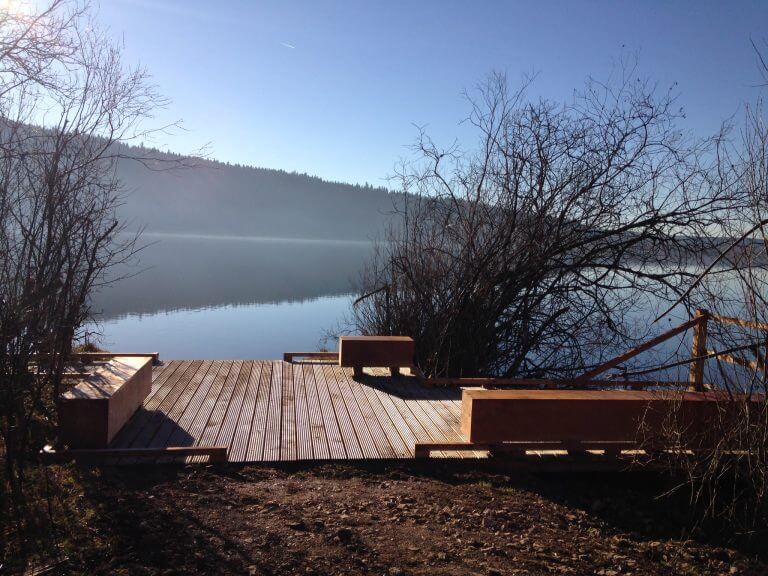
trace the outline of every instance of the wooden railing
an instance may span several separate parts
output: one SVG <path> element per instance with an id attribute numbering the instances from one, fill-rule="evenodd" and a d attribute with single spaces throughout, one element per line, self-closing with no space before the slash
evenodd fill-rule
<path id="1" fill-rule="evenodd" d="M 491 378 L 430 378 L 425 380 L 425 384 L 447 386 L 482 386 L 492 388 L 601 388 L 628 387 L 634 389 L 642 389 L 651 387 L 686 388 L 697 391 L 704 391 L 710 387 L 704 381 L 704 368 L 707 360 L 717 359 L 752 370 L 768 373 L 767 352 L 760 351 L 767 346 L 760 344 L 750 344 L 721 351 L 710 350 L 707 345 L 708 333 L 708 325 L 710 321 L 722 324 L 729 324 L 751 329 L 768 332 L 768 323 L 761 323 L 735 318 L 716 315 L 704 310 L 697 310 L 692 318 L 635 347 L 588 370 L 575 378 L 567 379 Z M 693 328 L 692 346 L 690 358 L 608 379 L 601 380 L 596 378 L 642 353 Z M 633 380 L 627 376 L 646 374 L 690 363 L 689 377 L 687 381 L 676 381 L 651 379 Z M 746 360 L 732 354 L 740 350 L 750 350 L 756 357 L 755 361 Z"/>
<path id="2" fill-rule="evenodd" d="M 704 382 L 704 369 L 707 360 L 715 359 L 768 374 L 768 347 L 764 344 L 750 344 L 719 351 L 708 349 L 708 322 L 713 322 L 768 332 L 768 324 L 712 314 L 705 310 L 697 310 L 692 318 L 627 351 L 596 366 L 573 378 L 565 379 L 503 378 L 486 377 L 423 378 L 419 370 L 414 368 L 413 373 L 427 386 L 458 386 L 465 387 L 480 386 L 488 388 L 535 388 L 550 389 L 567 388 L 584 389 L 607 388 L 631 388 L 637 390 L 656 387 L 669 388 L 688 388 L 697 392 L 712 388 Z M 602 375 L 644 352 L 666 341 L 693 329 L 691 357 L 663 365 L 632 372 L 624 371 L 607 379 L 597 379 Z M 637 376 L 687 364 L 691 364 L 687 381 L 649 379 L 631 379 L 630 376 Z M 338 362 L 339 352 L 285 352 L 283 360 L 290 363 L 297 359 L 324 360 Z M 751 351 L 757 358 L 754 362 L 732 354 L 741 350 Z"/>
<path id="3" fill-rule="evenodd" d="M 719 351 L 709 349 L 707 345 L 708 335 L 708 326 L 710 321 L 722 324 L 728 324 L 768 332 L 768 324 L 713 314 L 700 308 L 690 320 L 623 354 L 618 356 L 583 374 L 581 378 L 590 379 L 620 364 L 642 352 L 692 328 L 693 332 L 690 358 L 641 372 L 645 373 L 690 363 L 688 383 L 689 388 L 696 391 L 703 391 L 708 387 L 704 382 L 704 370 L 707 360 L 717 359 L 750 369 L 766 371 L 766 363 L 759 344 L 750 344 Z M 753 362 L 733 355 L 733 351 L 750 350 L 756 355 L 757 360 Z"/>

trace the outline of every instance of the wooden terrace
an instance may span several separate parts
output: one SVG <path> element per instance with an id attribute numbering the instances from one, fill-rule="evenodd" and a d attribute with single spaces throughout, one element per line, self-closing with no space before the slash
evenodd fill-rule
<path id="1" fill-rule="evenodd" d="M 227 446 L 229 462 L 272 462 L 285 461 L 413 458 L 416 443 L 460 443 L 465 441 L 460 432 L 461 389 L 423 386 L 413 375 L 391 376 L 388 369 L 366 368 L 362 377 L 354 377 L 352 368 L 324 362 L 171 360 L 153 367 L 151 392 L 140 408 L 111 442 L 110 447 L 138 449 L 195 446 Z M 487 455 L 482 451 L 434 451 L 432 457 L 478 458 Z"/>
<path id="2" fill-rule="evenodd" d="M 520 456 L 560 453 L 581 459 L 589 453 L 613 461 L 625 453 L 669 451 L 703 452 L 714 444 L 713 426 L 736 416 L 733 402 L 762 402 L 762 395 L 723 393 L 703 382 L 703 362 L 716 358 L 754 370 L 766 371 L 760 345 L 752 344 L 711 352 L 706 345 L 708 321 L 767 331 L 768 326 L 699 311 L 695 317 L 569 381 L 491 378 L 425 378 L 414 364 L 414 341 L 406 336 L 340 337 L 338 352 L 285 353 L 283 360 L 173 360 L 160 363 L 157 355 L 92 353 L 79 360 L 91 362 L 91 372 L 82 372 L 79 383 L 60 397 L 59 449 L 48 449 L 48 456 L 169 459 L 184 457 L 190 461 L 277 462 L 324 460 L 366 460 L 435 457 L 478 458 L 502 452 Z M 671 365 L 691 364 L 689 381 L 677 382 L 595 379 L 662 341 L 693 328 L 692 358 Z M 670 417 L 686 432 L 680 438 L 663 436 Z M 732 354 L 745 349 L 757 354 L 756 362 Z"/>

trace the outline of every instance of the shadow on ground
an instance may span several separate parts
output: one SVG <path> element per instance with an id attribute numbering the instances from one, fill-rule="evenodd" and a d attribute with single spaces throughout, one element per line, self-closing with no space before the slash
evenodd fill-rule
<path id="1" fill-rule="evenodd" d="M 532 474 L 509 470 L 503 462 L 431 462 L 257 466 L 184 466 L 172 465 L 63 468 L 59 473 L 71 476 L 72 491 L 61 501 L 72 507 L 70 514 L 84 519 L 66 542 L 70 566 L 76 572 L 112 574 L 340 574 L 604 574 L 766 574 L 768 568 L 757 552 L 759 544 L 727 540 L 722 529 L 691 530 L 693 516 L 683 495 L 659 498 L 670 482 L 653 473 L 578 473 Z"/>

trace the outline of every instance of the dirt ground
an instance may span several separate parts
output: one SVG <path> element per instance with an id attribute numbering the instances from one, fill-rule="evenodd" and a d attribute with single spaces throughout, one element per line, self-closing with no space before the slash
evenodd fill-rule
<path id="1" fill-rule="evenodd" d="M 629 574 L 768 574 L 768 565 L 755 554 L 761 543 L 739 546 L 719 531 L 692 530 L 685 499 L 655 498 L 666 487 L 660 477 L 636 474 L 531 474 L 508 470 L 498 463 L 432 461 L 394 464 L 267 467 L 147 466 L 90 468 L 50 466 L 47 480 L 57 487 L 51 514 L 56 527 L 39 542 L 27 540 L 25 550 L 48 543 L 56 552 L 26 564 L 26 569 L 49 568 L 45 573 L 118 574 L 306 574 L 458 575 L 555 574 L 611 576 Z M 21 568 L 20 556 L 2 558 L 1 575 Z M 6 542 L 5 551 L 17 549 Z"/>

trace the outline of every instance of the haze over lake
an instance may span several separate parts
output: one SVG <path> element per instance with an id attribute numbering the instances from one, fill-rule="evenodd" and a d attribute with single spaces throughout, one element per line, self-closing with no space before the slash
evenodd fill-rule
<path id="1" fill-rule="evenodd" d="M 102 346 L 115 350 L 159 351 L 164 358 L 280 358 L 285 351 L 317 350 L 326 331 L 336 328 L 350 308 L 354 283 L 371 252 L 373 244 L 369 241 L 289 239 L 148 233 L 141 236 L 146 247 L 139 253 L 137 264 L 119 269 L 119 274 L 133 274 L 98 292 L 92 305 L 99 314 Z"/>

